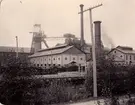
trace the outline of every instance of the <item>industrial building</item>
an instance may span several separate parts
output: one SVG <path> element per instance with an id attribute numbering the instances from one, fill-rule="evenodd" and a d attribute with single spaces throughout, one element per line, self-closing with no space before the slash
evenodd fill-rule
<path id="1" fill-rule="evenodd" d="M 134 65 L 135 63 L 135 50 L 132 49 L 134 48 L 123 46 L 117 46 L 117 47 L 113 49 L 107 54 L 107 58 L 111 58 L 114 63 L 120 65 Z"/>
<path id="2" fill-rule="evenodd" d="M 15 47 L 4 46 L 0 46 L 0 66 L 7 66 L 8 61 L 11 59 L 16 57 L 17 48 Z M 30 54 L 30 48 L 25 48 L 21 47 L 23 48 L 19 47 L 18 50 L 18 57 L 24 59 L 26 58 L 27 60 L 27 58 Z"/>
<path id="3" fill-rule="evenodd" d="M 49 48 L 45 39 L 48 38 L 44 33 L 44 31 L 42 31 L 41 26 L 40 24 L 35 24 L 34 27 L 33 33 L 32 43 L 31 47 L 31 51 L 33 54 L 29 56 L 29 59 L 32 65 L 37 67 L 48 68 L 53 66 L 57 66 L 60 67 L 69 65 L 74 63 L 75 64 L 80 68 L 78 69 L 83 71 L 86 70 L 86 65 L 89 64 L 88 62 L 92 61 L 92 45 L 88 44 L 85 43 L 84 36 L 84 29 L 83 12 L 83 5 L 80 5 L 81 14 L 80 15 L 80 24 L 81 22 L 80 29 L 80 39 L 76 38 L 75 35 L 71 34 L 66 34 L 64 35 L 65 41 L 65 43 L 61 44 L 56 44 L 58 45 L 52 48 Z M 103 50 L 103 46 L 104 47 L 101 40 L 101 21 L 96 21 L 94 22 L 95 44 L 96 56 L 97 60 L 97 64 L 100 64 L 100 61 Z M 42 42 L 45 44 L 46 48 L 47 49 L 42 49 Z M 55 37 L 58 38 L 62 38 L 60 37 Z"/>
<path id="4" fill-rule="evenodd" d="M 35 66 L 45 68 L 49 68 L 53 66 L 61 67 L 68 66 L 72 65 L 73 64 L 77 65 L 79 68 L 79 70 L 85 71 L 86 61 L 86 57 L 85 53 L 73 46 L 66 45 L 62 45 L 62 46 L 55 47 L 41 50 L 38 51 L 32 55 L 29 56 L 30 61 L 34 67 Z"/>
<path id="5" fill-rule="evenodd" d="M 89 68 L 89 64 L 88 62 L 92 61 L 92 45 L 90 44 L 86 44 L 85 41 L 80 41 L 82 40 L 84 36 L 82 34 L 80 40 L 76 39 L 77 38 L 72 36 L 74 35 L 70 34 L 66 34 L 66 36 L 65 43 L 63 44 L 58 45 L 52 48 L 48 48 L 44 49 L 41 48 L 41 44 L 43 41 L 45 45 L 47 44 L 45 40 L 41 40 L 44 36 L 42 31 L 41 30 L 41 26 L 39 27 L 40 26 L 36 26 L 36 28 L 38 27 L 38 31 L 34 32 L 33 35 L 32 48 L 30 49 L 35 49 L 32 55 L 29 56 L 29 59 L 32 65 L 37 67 L 48 68 L 53 67 L 51 66 L 56 66 L 61 67 L 73 64 L 73 63 L 77 65 L 80 68 L 77 70 L 84 71 Z M 101 56 L 103 51 L 103 47 L 101 39 L 101 25 L 100 27 L 101 21 L 95 21 L 94 23 L 95 29 L 95 44 L 96 48 L 97 64 L 101 63 L 100 62 Z M 40 40 L 37 39 L 40 38 Z M 83 43 L 83 44 L 80 43 L 84 42 Z"/>

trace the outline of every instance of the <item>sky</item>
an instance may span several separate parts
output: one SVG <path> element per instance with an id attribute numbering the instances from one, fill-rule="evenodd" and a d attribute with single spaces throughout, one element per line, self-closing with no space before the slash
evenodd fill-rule
<path id="1" fill-rule="evenodd" d="M 86 9 L 92 6 L 97 5 L 101 3 L 103 4 L 103 6 L 95 9 L 92 12 L 93 17 L 93 21 L 102 21 L 101 25 L 102 27 L 102 41 L 104 45 L 108 47 L 120 45 L 126 46 L 130 46 L 134 48 L 135 48 L 135 11 L 134 13 L 135 7 L 135 0 L 20 0 L 7 0 L 3 0 L 0 10 L 0 46 L 14 46 L 16 45 L 15 36 L 18 36 L 19 42 L 19 46 L 22 47 L 31 47 L 32 36 L 29 32 L 33 31 L 33 25 L 36 24 L 41 24 L 42 29 L 48 37 L 59 37 L 66 33 L 71 33 L 75 35 L 77 36 L 75 37 L 80 37 L 80 16 L 78 13 L 80 10 L 79 4 L 84 4 L 84 9 Z M 91 43 L 90 27 L 89 22 L 89 12 L 85 12 L 84 15 L 84 36 L 87 43 Z M 58 43 L 61 43 L 65 41 L 62 39 L 47 39 L 47 43 L 49 44 L 50 48 Z"/>

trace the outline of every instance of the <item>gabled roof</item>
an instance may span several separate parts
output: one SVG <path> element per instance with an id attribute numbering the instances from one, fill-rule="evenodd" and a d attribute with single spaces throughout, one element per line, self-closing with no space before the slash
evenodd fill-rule
<path id="1" fill-rule="evenodd" d="M 111 50 L 108 54 L 109 54 L 113 51 L 116 50 L 121 52 L 125 54 L 135 54 L 135 50 L 134 50 L 130 47 L 119 46 Z"/>
<path id="2" fill-rule="evenodd" d="M 55 47 L 42 50 L 39 51 L 34 54 L 29 56 L 30 58 L 33 57 L 37 57 L 50 55 L 54 55 L 63 53 L 68 50 L 74 47 L 75 48 L 77 49 L 76 47 L 72 46 L 63 46 L 59 47 Z M 78 49 L 79 51 L 81 51 L 83 53 L 82 51 Z"/>
<path id="3" fill-rule="evenodd" d="M 0 46 L 0 52 L 16 52 L 17 48 L 16 50 L 16 47 L 4 46 Z M 30 53 L 30 48 L 23 47 L 19 47 L 18 50 L 19 53 Z"/>
<path id="4" fill-rule="evenodd" d="M 56 46 L 51 48 L 42 49 L 37 52 L 40 52 L 52 50 L 63 48 L 67 47 L 68 45 L 67 44 L 63 44 L 63 45 Z"/>
<path id="5" fill-rule="evenodd" d="M 116 49 L 126 54 L 135 54 L 135 50 L 126 50 Z"/>
<path id="6" fill-rule="evenodd" d="M 133 48 L 132 47 L 124 46 L 117 46 L 116 48 L 123 50 L 133 50 Z"/>

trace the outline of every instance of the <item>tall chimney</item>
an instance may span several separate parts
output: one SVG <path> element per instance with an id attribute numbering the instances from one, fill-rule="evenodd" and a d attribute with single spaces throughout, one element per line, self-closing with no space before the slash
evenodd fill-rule
<path id="1" fill-rule="evenodd" d="M 81 22 L 81 46 L 85 45 L 84 44 L 84 29 L 83 16 L 83 6 L 85 5 L 81 4 L 80 6 L 80 10 Z"/>
<path id="2" fill-rule="evenodd" d="M 102 47 L 101 34 L 101 21 L 95 21 L 94 23 L 95 29 L 94 27 L 95 31 L 94 30 L 95 34 L 95 49 L 96 53 L 97 65 L 99 65 L 101 60 L 102 52 Z"/>

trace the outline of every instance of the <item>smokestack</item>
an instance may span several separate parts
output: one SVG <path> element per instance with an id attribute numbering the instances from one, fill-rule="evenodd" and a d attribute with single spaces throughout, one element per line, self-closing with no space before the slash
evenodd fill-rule
<path id="1" fill-rule="evenodd" d="M 85 5 L 81 4 L 80 6 L 80 10 L 81 22 L 81 46 L 85 45 L 84 44 L 84 29 L 83 16 L 83 6 Z"/>
<path id="2" fill-rule="evenodd" d="M 101 21 L 96 21 L 94 22 L 95 28 L 93 29 L 95 29 L 94 33 L 95 31 L 95 49 L 96 53 L 97 65 L 98 65 L 101 59 L 102 54 L 101 56 L 102 52 L 102 47 L 101 34 Z"/>

